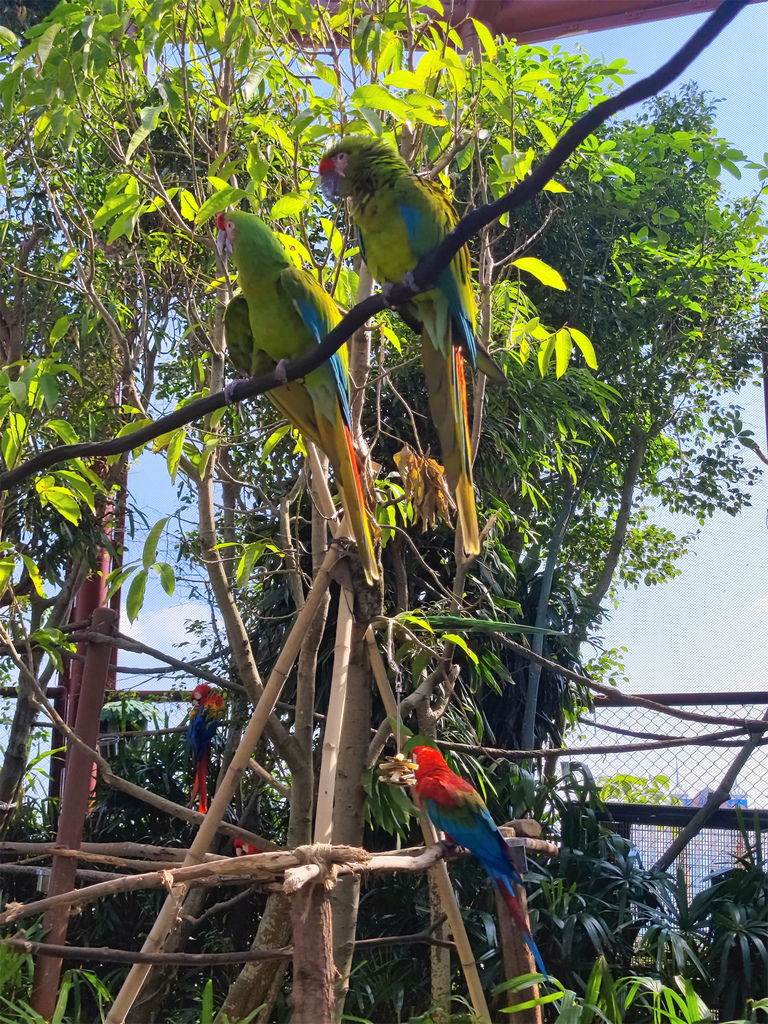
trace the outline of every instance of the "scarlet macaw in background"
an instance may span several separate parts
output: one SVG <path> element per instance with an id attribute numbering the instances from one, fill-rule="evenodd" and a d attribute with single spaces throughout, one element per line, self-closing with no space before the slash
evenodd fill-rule
<path id="1" fill-rule="evenodd" d="M 207 777 L 212 739 L 225 712 L 223 697 L 219 691 L 214 691 L 207 683 L 199 683 L 191 694 L 194 703 L 189 715 L 187 738 L 192 749 L 195 767 L 195 776 L 189 803 L 194 806 L 195 797 L 198 799 L 200 813 L 204 814 L 208 811 Z"/>
<path id="2" fill-rule="evenodd" d="M 449 198 L 439 186 L 414 174 L 397 152 L 385 141 L 376 137 L 349 136 L 327 151 L 319 166 L 325 197 L 349 196 L 363 256 L 373 276 L 381 283 L 396 284 L 414 270 L 420 258 L 434 248 L 454 227 L 459 219 Z M 422 327 L 422 356 L 432 418 L 438 431 L 447 481 L 456 501 L 466 554 L 478 554 L 480 546 L 473 482 L 464 361 L 506 384 L 505 375 L 475 338 L 476 303 L 472 292 L 469 251 L 466 244 L 436 279 L 435 287 L 414 297 L 404 309 L 406 323 Z"/>
<path id="3" fill-rule="evenodd" d="M 479 859 L 521 931 L 541 973 L 546 975 L 546 970 L 510 882 L 522 885 L 523 881 L 513 863 L 510 850 L 481 797 L 471 785 L 451 770 L 440 752 L 430 747 L 420 746 L 413 750 L 412 757 L 417 763 L 415 792 L 418 802 L 436 828 L 445 832 L 448 839 L 466 848 Z"/>
<path id="4" fill-rule="evenodd" d="M 233 255 L 243 296 L 234 297 L 224 314 L 228 348 L 234 365 L 250 375 L 275 365 L 278 373 L 284 363 L 314 348 L 342 317 L 335 303 L 310 274 L 293 266 L 280 243 L 268 226 L 254 215 L 238 211 L 219 214 L 217 246 L 224 260 L 229 252 Z M 380 578 L 352 436 L 346 345 L 341 347 L 331 358 L 299 382 L 289 382 L 269 393 L 269 397 L 299 431 L 323 450 L 332 464 L 347 520 L 357 545 L 368 583 Z"/>

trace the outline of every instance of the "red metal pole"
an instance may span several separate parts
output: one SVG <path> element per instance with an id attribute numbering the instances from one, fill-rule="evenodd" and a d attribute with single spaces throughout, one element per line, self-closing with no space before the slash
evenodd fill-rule
<path id="1" fill-rule="evenodd" d="M 57 845 L 71 849 L 80 849 L 85 820 L 91 796 L 92 761 L 77 747 L 69 745 Z M 82 675 L 75 730 L 82 740 L 90 746 L 95 747 L 107 681 L 111 650 L 110 645 L 88 643 Z M 41 954 L 36 961 L 31 1005 L 47 1022 L 54 1013 L 57 999 L 62 959 Z M 77 862 L 76 858 L 53 856 L 48 895 L 71 891 L 74 887 Z M 56 944 L 65 942 L 68 925 L 69 907 L 56 907 L 45 914 L 43 923 L 44 941 Z M 93 612 L 91 629 L 111 636 L 115 628 L 116 614 L 111 608 L 99 607 Z"/>

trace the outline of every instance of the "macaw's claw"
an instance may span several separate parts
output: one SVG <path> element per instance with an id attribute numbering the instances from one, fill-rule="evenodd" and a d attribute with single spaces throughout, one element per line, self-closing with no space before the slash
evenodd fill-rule
<path id="1" fill-rule="evenodd" d="M 283 384 L 288 383 L 286 369 L 289 363 L 288 358 L 281 358 L 277 364 L 274 371 L 276 378 Z"/>
<path id="2" fill-rule="evenodd" d="M 234 394 L 236 386 L 240 381 L 236 379 L 226 383 L 223 390 L 225 399 L 227 405 L 234 405 L 235 409 L 240 403 L 234 399 Z"/>

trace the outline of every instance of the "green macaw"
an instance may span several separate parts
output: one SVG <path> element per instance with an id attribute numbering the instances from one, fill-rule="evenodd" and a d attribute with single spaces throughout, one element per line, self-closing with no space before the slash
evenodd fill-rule
<path id="1" fill-rule="evenodd" d="M 376 137 L 349 136 L 326 152 L 319 167 L 323 191 L 327 197 L 349 196 L 362 253 L 374 278 L 383 283 L 396 284 L 413 271 L 422 256 L 431 250 L 454 228 L 459 216 L 442 188 L 416 176 L 392 147 Z M 464 245 L 448 267 L 439 273 L 433 288 L 414 297 L 402 311 L 408 324 L 422 327 L 422 353 L 431 413 L 439 434 L 446 477 L 457 503 L 465 554 L 478 554 L 480 543 L 473 484 L 464 363 L 466 357 L 471 366 L 506 384 L 504 375 L 475 337 L 476 306 L 471 284 L 469 250 Z"/>
<path id="2" fill-rule="evenodd" d="M 231 300 L 225 312 L 225 329 L 230 357 L 236 368 L 250 376 L 276 368 L 310 350 L 342 319 L 336 304 L 310 274 L 293 266 L 273 232 L 258 217 L 244 212 L 229 212 L 219 215 L 217 245 L 223 258 L 232 253 L 242 294 Z M 380 578 L 355 449 L 352 441 L 346 344 L 302 381 L 287 382 L 267 393 L 273 403 L 307 439 L 324 451 L 334 469 L 346 518 L 356 542 L 368 583 Z"/>

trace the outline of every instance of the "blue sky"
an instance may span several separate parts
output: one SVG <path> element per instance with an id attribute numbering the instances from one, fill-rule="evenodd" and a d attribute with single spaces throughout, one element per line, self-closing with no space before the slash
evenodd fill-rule
<path id="1" fill-rule="evenodd" d="M 764 477 L 754 490 L 753 507 L 734 519 L 722 513 L 704 525 L 691 553 L 681 561 L 682 575 L 666 585 L 627 591 L 603 633 L 607 647 L 626 647 L 625 664 L 632 692 L 768 689 L 768 571 L 766 514 L 768 486 Z M 758 159 L 768 148 L 768 3 L 757 3 L 745 9 L 675 84 L 692 79 L 723 101 L 718 108 L 717 125 L 720 133 L 749 156 Z M 594 55 L 627 59 L 628 66 L 644 77 L 666 61 L 706 18 L 703 14 L 553 41 L 570 50 L 581 47 Z M 146 605 L 130 632 L 150 645 L 167 649 L 184 639 L 184 623 L 193 616 L 208 617 L 207 607 L 179 599 L 167 599 L 156 581 L 149 584 Z M 140 470 L 132 472 L 132 484 L 151 524 L 163 515 L 174 514 L 177 504 L 161 456 L 144 455 Z M 736 399 L 745 409 L 744 419 L 765 451 L 766 443 L 761 389 L 750 385 Z M 728 177 L 724 183 L 734 196 L 750 192 L 755 183 L 754 174 L 740 182 Z M 664 516 L 663 523 L 681 534 L 698 526 L 681 516 Z M 127 656 L 122 663 L 146 664 L 139 656 Z M 179 652 L 179 657 L 189 657 L 193 644 Z"/>
<path id="2" fill-rule="evenodd" d="M 680 561 L 681 575 L 668 584 L 626 591 L 604 632 L 606 647 L 627 648 L 624 659 L 631 692 L 726 691 L 768 688 L 768 471 L 754 489 L 752 507 L 735 518 L 721 512 L 705 524 L 690 553 Z M 693 63 L 676 84 L 693 80 L 721 101 L 717 114 L 717 131 L 753 159 L 761 159 L 768 146 L 768 2 L 749 5 Z M 621 57 L 642 77 L 652 72 L 678 50 L 706 18 L 703 14 L 553 41 L 571 51 L 577 47 L 610 60 Z M 753 431 L 763 451 L 768 451 L 762 389 L 751 384 L 733 399 L 745 409 L 744 422 Z M 725 174 L 723 184 L 733 196 L 750 194 L 757 183 L 754 171 L 739 181 Z M 680 535 L 699 527 L 691 517 L 666 515 L 658 519 Z M 760 466 L 759 459 L 747 452 L 747 461 Z"/>

